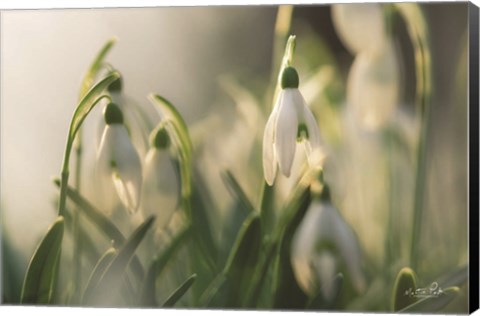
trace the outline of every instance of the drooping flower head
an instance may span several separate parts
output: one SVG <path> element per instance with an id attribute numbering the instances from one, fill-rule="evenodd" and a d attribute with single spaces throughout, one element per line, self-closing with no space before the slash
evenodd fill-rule
<path id="1" fill-rule="evenodd" d="M 298 142 L 304 142 L 309 163 L 313 164 L 317 161 L 320 149 L 320 136 L 317 123 L 306 103 L 298 88 L 299 84 L 299 79 L 297 71 L 292 67 L 286 67 L 282 73 L 281 84 L 281 89 L 271 114 L 268 120 L 264 131 L 263 148 L 263 164 L 265 180 L 269 185 L 273 184 L 277 171 L 277 163 L 283 175 L 289 177 L 290 175 L 296 147 Z"/>
<path id="2" fill-rule="evenodd" d="M 345 266 L 354 288 L 358 291 L 362 291 L 365 286 L 365 282 L 361 267 L 361 251 L 354 232 L 344 220 L 339 212 L 331 203 L 329 189 L 325 186 L 321 195 L 312 202 L 297 230 L 292 241 L 291 257 L 294 274 L 299 285 L 306 294 L 314 295 L 320 290 L 324 299 L 331 300 L 334 292 L 333 286 L 335 277 L 340 270 L 339 266 Z"/>
<path id="3" fill-rule="evenodd" d="M 338 4 L 332 6 L 332 17 L 335 28 L 341 40 L 355 57 L 349 72 L 347 84 L 347 103 L 355 121 L 368 130 L 375 130 L 382 127 L 389 122 L 398 106 L 400 91 L 400 82 L 399 53 L 396 49 L 392 38 L 387 29 L 385 13 L 381 4 L 374 3 L 368 4 Z"/>
<path id="4" fill-rule="evenodd" d="M 142 208 L 146 215 L 154 214 L 156 218 L 156 227 L 160 230 L 165 228 L 168 224 L 178 205 L 180 192 L 180 181 L 173 162 L 169 154 L 170 141 L 170 137 L 165 126 L 161 125 L 151 133 L 150 140 L 150 149 L 147 154 L 145 163 L 144 182 L 142 198 Z"/>
<path id="5" fill-rule="evenodd" d="M 139 206 L 142 181 L 142 171 L 140 159 L 136 150 L 130 140 L 129 134 L 123 122 L 123 114 L 117 105 L 113 103 L 109 103 L 104 109 L 103 114 L 106 125 L 102 135 L 97 156 L 98 166 L 98 170 L 111 176 L 118 195 L 121 201 L 128 210 L 132 213 L 136 212 Z"/>

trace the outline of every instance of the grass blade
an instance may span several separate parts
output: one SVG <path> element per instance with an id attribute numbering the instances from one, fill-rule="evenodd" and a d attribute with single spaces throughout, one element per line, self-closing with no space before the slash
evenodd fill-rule
<path id="1" fill-rule="evenodd" d="M 173 307 L 183 296 L 193 284 L 196 279 L 196 274 L 193 274 L 172 293 L 163 304 L 163 307 Z"/>
<path id="2" fill-rule="evenodd" d="M 191 191 L 191 160 L 193 148 L 189 135 L 187 126 L 181 115 L 176 109 L 171 102 L 159 95 L 151 94 L 148 98 L 151 102 L 159 108 L 163 118 L 172 124 L 168 125 L 171 127 L 169 134 L 175 136 L 172 140 L 175 141 L 178 148 L 178 152 L 181 164 L 181 172 L 182 194 L 184 198 L 190 197 Z"/>
<path id="3" fill-rule="evenodd" d="M 82 123 L 88 114 L 93 108 L 96 103 L 95 102 L 104 92 L 108 87 L 113 82 L 121 77 L 120 73 L 116 71 L 113 71 L 91 88 L 80 101 L 75 111 L 70 125 L 69 134 L 69 142 L 72 143 L 76 134 Z"/>
<path id="4" fill-rule="evenodd" d="M 273 308 L 290 309 L 302 309 L 306 306 L 308 298 L 299 287 L 293 272 L 291 261 L 290 252 L 292 239 L 295 232 L 306 212 L 311 200 L 309 187 L 305 188 L 300 188 L 294 195 L 292 199 L 285 209 L 285 216 L 290 217 L 286 224 L 283 230 L 280 234 L 278 246 L 278 251 L 275 263 L 273 286 L 274 291 Z"/>
<path id="5" fill-rule="evenodd" d="M 110 305 L 118 292 L 114 290 L 119 288 L 123 278 L 126 268 L 133 257 L 136 250 L 140 243 L 143 239 L 148 230 L 152 226 L 154 219 L 152 215 L 139 227 L 134 231 L 130 237 L 119 250 L 117 254 L 105 271 L 94 288 L 90 291 L 85 293 L 85 297 L 84 301 L 89 304 L 96 305 Z"/>
<path id="6" fill-rule="evenodd" d="M 85 215 L 110 239 L 113 241 L 113 245 L 116 247 L 120 246 L 125 240 L 125 238 L 118 228 L 99 210 L 95 207 L 87 200 L 75 189 L 67 185 L 67 197 L 74 203 L 83 210 Z M 58 179 L 54 179 L 54 183 L 58 186 L 60 186 L 60 182 Z"/>
<path id="7" fill-rule="evenodd" d="M 141 295 L 140 296 L 140 306 L 151 307 L 157 306 L 156 297 L 156 288 L 155 284 L 158 277 L 161 273 L 170 259 L 174 254 L 180 247 L 184 242 L 188 236 L 190 231 L 190 226 L 186 226 L 179 232 L 177 234 L 166 248 L 162 252 L 159 256 L 156 257 L 150 265 L 143 282 Z"/>
<path id="8" fill-rule="evenodd" d="M 245 305 L 246 292 L 249 288 L 250 283 L 255 273 L 255 269 L 260 255 L 262 235 L 260 219 L 258 215 L 252 214 L 244 222 L 240 230 L 236 241 L 228 258 L 223 272 L 227 279 L 229 285 L 226 306 L 229 307 L 240 307 Z"/>
<path id="9" fill-rule="evenodd" d="M 113 241 L 113 246 L 117 248 L 124 244 L 126 239 L 120 231 L 101 211 L 96 208 L 76 190 L 69 186 L 67 186 L 66 191 L 68 198 L 80 208 L 82 209 L 84 214 L 90 219 L 92 223 L 98 227 L 100 231 L 104 233 L 109 239 Z M 143 279 L 144 273 L 142 265 L 136 255 L 131 262 L 131 267 L 137 278 Z M 54 179 L 54 183 L 58 186 L 60 185 L 60 181 L 58 179 Z"/>
<path id="10" fill-rule="evenodd" d="M 80 99 L 83 98 L 93 84 L 96 77 L 99 71 L 101 70 L 105 57 L 116 42 L 116 38 L 111 38 L 113 39 L 108 40 L 97 54 L 89 68 L 82 81 L 80 92 Z"/>
<path id="11" fill-rule="evenodd" d="M 233 174 L 228 170 L 225 170 L 227 171 L 222 172 L 221 176 L 227 187 L 229 188 L 232 195 L 240 201 L 244 207 L 249 213 L 257 211 L 255 209 L 255 208 L 248 198 L 246 194 L 238 182 Z"/>
<path id="12" fill-rule="evenodd" d="M 32 257 L 28 267 L 23 286 L 20 300 L 22 304 L 51 304 L 55 288 L 59 265 L 64 229 L 64 218 L 59 216 L 49 229 L 47 233 L 35 251 Z"/>
<path id="13" fill-rule="evenodd" d="M 102 256 L 98 261 L 93 270 L 90 276 L 84 291 L 84 295 L 93 290 L 97 286 L 99 281 L 101 277 L 104 273 L 115 257 L 118 252 L 113 248 L 109 248 Z"/>

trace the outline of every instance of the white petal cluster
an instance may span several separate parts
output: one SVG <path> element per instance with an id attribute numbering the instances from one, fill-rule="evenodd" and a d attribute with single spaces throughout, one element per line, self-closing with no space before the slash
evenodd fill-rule
<path id="1" fill-rule="evenodd" d="M 97 171 L 105 175 L 110 176 L 113 181 L 117 194 L 124 206 L 132 213 L 136 212 L 139 208 L 142 182 L 142 168 L 140 159 L 138 154 L 130 139 L 127 129 L 123 124 L 123 118 L 121 113 L 117 106 L 110 103 L 106 108 L 105 115 L 112 105 L 116 107 L 114 111 L 117 116 L 115 120 L 107 123 L 102 135 L 97 156 Z"/>
<path id="2" fill-rule="evenodd" d="M 365 288 L 365 282 L 361 267 L 361 255 L 360 248 L 354 233 L 344 220 L 336 208 L 327 200 L 316 199 L 312 202 L 297 230 L 292 241 L 291 257 L 294 274 L 299 285 L 306 294 L 313 295 L 320 289 L 325 299 L 332 299 L 333 283 L 336 273 L 340 272 L 338 268 L 341 264 L 345 264 L 354 286 L 359 292 Z"/>
<path id="3" fill-rule="evenodd" d="M 398 104 L 400 73 L 397 53 L 394 45 L 386 30 L 385 19 L 381 4 L 370 3 L 372 4 L 340 4 L 332 6 L 332 16 L 335 28 L 342 41 L 355 57 L 349 73 L 347 85 L 347 103 L 353 115 L 362 126 L 371 130 L 381 127 L 390 119 Z"/>
<path id="4" fill-rule="evenodd" d="M 309 163 L 314 164 L 320 155 L 320 136 L 317 123 L 306 103 L 298 88 L 298 76 L 295 70 L 293 70 L 296 77 L 296 84 L 284 86 L 280 92 L 271 114 L 268 120 L 264 131 L 263 146 L 263 164 L 265 180 L 271 186 L 275 179 L 278 165 L 282 174 L 288 177 L 290 176 L 292 165 L 294 159 L 296 146 L 298 141 L 304 141 Z M 290 67 L 284 71 L 284 76 L 288 69 L 294 69 Z"/>

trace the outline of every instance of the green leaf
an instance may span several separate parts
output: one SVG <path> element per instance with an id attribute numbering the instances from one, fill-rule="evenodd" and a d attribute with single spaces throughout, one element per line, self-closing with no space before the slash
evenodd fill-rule
<path id="1" fill-rule="evenodd" d="M 151 94 L 148 98 L 152 104 L 157 105 L 164 119 L 171 123 L 169 131 L 172 139 L 175 143 L 178 149 L 178 152 L 181 164 L 181 172 L 182 196 L 185 198 L 189 197 L 191 192 L 191 160 L 193 148 L 189 135 L 188 129 L 186 124 L 182 117 L 173 104 L 161 96 L 159 95 Z"/>
<path id="2" fill-rule="evenodd" d="M 35 251 L 32 257 L 27 270 L 21 294 L 21 304 L 51 304 L 56 285 L 56 281 L 58 273 L 61 249 L 64 230 L 64 218 L 59 216 L 49 229 L 47 233 Z"/>
<path id="3" fill-rule="evenodd" d="M 182 245 L 183 245 L 188 236 L 190 231 L 191 231 L 190 226 L 186 226 L 178 232 L 172 240 L 161 253 L 161 254 L 154 259 L 150 265 L 146 274 L 143 282 L 141 295 L 140 300 L 141 305 L 147 307 L 152 307 L 157 306 L 156 297 L 156 281 L 159 276 L 162 272 L 168 262 L 173 256 L 180 247 Z"/>
<path id="4" fill-rule="evenodd" d="M 399 311 L 399 313 L 431 313 L 439 311 L 448 305 L 452 300 L 456 298 L 459 292 L 459 287 L 450 287 L 441 291 L 438 296 L 434 295 L 433 296 L 424 298 L 411 305 L 410 305 Z"/>
<path id="5" fill-rule="evenodd" d="M 116 42 L 116 38 L 112 38 L 108 40 L 97 54 L 89 68 L 82 81 L 80 92 L 80 99 L 84 97 L 84 96 L 93 84 L 96 77 L 98 73 L 102 68 L 104 60 L 107 54 Z"/>
<path id="6" fill-rule="evenodd" d="M 87 200 L 73 188 L 67 185 L 66 190 L 67 197 L 80 208 L 82 209 L 84 214 L 90 219 L 93 224 L 113 242 L 113 247 L 119 247 L 124 244 L 126 239 L 120 231 L 101 211 L 96 208 Z M 136 255 L 132 260 L 131 267 L 137 278 L 143 279 L 144 273 L 142 265 Z M 55 185 L 60 186 L 60 179 L 54 179 Z"/>
<path id="7" fill-rule="evenodd" d="M 246 194 L 238 182 L 233 174 L 228 170 L 225 171 L 221 173 L 222 178 L 232 194 L 235 197 L 241 202 L 244 207 L 249 213 L 257 211 L 255 209 L 255 208 L 248 198 Z"/>
<path id="8" fill-rule="evenodd" d="M 438 279 L 438 284 L 442 285 L 443 287 L 460 286 L 464 284 L 468 279 L 468 266 L 465 266 L 458 268 Z"/>
<path id="9" fill-rule="evenodd" d="M 273 307 L 284 309 L 302 309 L 306 306 L 308 298 L 298 285 L 295 277 L 293 271 L 290 254 L 291 244 L 295 231 L 303 218 L 311 201 L 310 194 L 310 189 L 308 188 L 296 192 L 284 211 L 289 220 L 285 226 L 283 231 L 280 236 L 279 243 L 278 252 L 275 265 L 273 285 L 274 293 Z"/>
<path id="10" fill-rule="evenodd" d="M 414 271 L 406 266 L 405 268 L 401 269 L 396 278 L 393 295 L 392 307 L 393 311 L 397 311 L 402 309 L 416 302 L 417 300 L 414 295 L 417 285 L 416 277 Z"/>
<path id="11" fill-rule="evenodd" d="M 98 102 L 98 100 L 111 83 L 120 78 L 120 72 L 114 71 L 109 73 L 109 74 L 90 89 L 81 100 L 76 108 L 70 125 L 68 142 L 72 143 L 78 130 L 88 114 Z"/>
<path id="12" fill-rule="evenodd" d="M 228 258 L 223 272 L 227 279 L 229 284 L 226 307 L 240 307 L 245 305 L 245 294 L 249 287 L 251 280 L 255 273 L 256 266 L 260 253 L 262 236 L 260 219 L 258 215 L 252 213 L 245 221 L 240 229 L 239 233 L 231 252 Z"/>
<path id="13" fill-rule="evenodd" d="M 193 284 L 196 278 L 196 274 L 193 274 L 172 293 L 163 304 L 163 307 L 173 307 L 183 296 Z"/>
<path id="14" fill-rule="evenodd" d="M 275 210 L 273 209 L 275 190 L 275 183 L 273 186 L 269 186 L 266 182 L 264 182 L 261 200 L 260 203 L 260 214 L 262 222 L 262 226 L 264 229 L 264 234 L 270 234 L 275 226 L 276 222 Z"/>
<path id="15" fill-rule="evenodd" d="M 97 262 L 89 278 L 86 286 L 83 294 L 90 292 L 97 286 L 100 279 L 117 254 L 116 248 L 109 248 L 102 256 Z"/>
<path id="16" fill-rule="evenodd" d="M 310 200 L 310 192 L 309 185 L 311 178 L 314 173 L 308 173 L 302 178 L 285 207 L 280 212 L 282 215 L 278 223 L 272 217 L 274 213 L 273 204 L 274 186 L 270 187 L 267 183 L 264 183 L 264 189 L 260 203 L 261 207 L 261 213 L 262 229 L 267 225 L 271 225 L 270 232 L 266 233 L 265 245 L 262 251 L 262 256 L 257 267 L 256 272 L 252 280 L 251 286 L 249 291 L 247 291 L 246 307 L 252 308 L 256 306 L 262 290 L 267 281 L 267 273 L 272 263 L 276 264 L 275 269 L 278 268 L 278 253 L 277 249 L 279 245 L 284 237 L 284 233 L 285 227 L 291 223 L 302 209 L 305 210 L 306 205 L 308 205 Z M 273 289 L 277 288 L 278 280 L 273 280 Z M 278 273 L 277 269 L 274 273 Z"/>
<path id="17" fill-rule="evenodd" d="M 67 197 L 80 208 L 82 209 L 84 214 L 110 239 L 113 241 L 113 245 L 117 247 L 122 244 L 125 240 L 125 238 L 118 228 L 99 210 L 96 208 L 87 200 L 75 189 L 70 186 L 67 186 Z M 60 179 L 54 179 L 54 185 L 60 186 Z"/>
<path id="18" fill-rule="evenodd" d="M 134 231 L 130 237 L 118 251 L 118 253 L 105 270 L 95 286 L 90 291 L 85 293 L 84 300 L 85 303 L 95 305 L 109 305 L 118 293 L 118 290 L 123 279 L 123 276 L 129 263 L 133 257 L 136 250 L 140 243 L 143 239 L 148 230 L 152 226 L 154 219 L 152 215 L 141 225 Z"/>

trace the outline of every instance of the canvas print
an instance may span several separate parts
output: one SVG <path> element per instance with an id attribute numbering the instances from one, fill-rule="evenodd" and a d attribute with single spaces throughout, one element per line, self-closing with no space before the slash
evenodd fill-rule
<path id="1" fill-rule="evenodd" d="M 468 176 L 468 101 L 469 3 L 418 3 L 414 2 L 261 6 L 226 6 L 1 11 L 1 303 L 7 305 L 152 308 L 436 313 L 465 313 L 469 311 Z"/>

